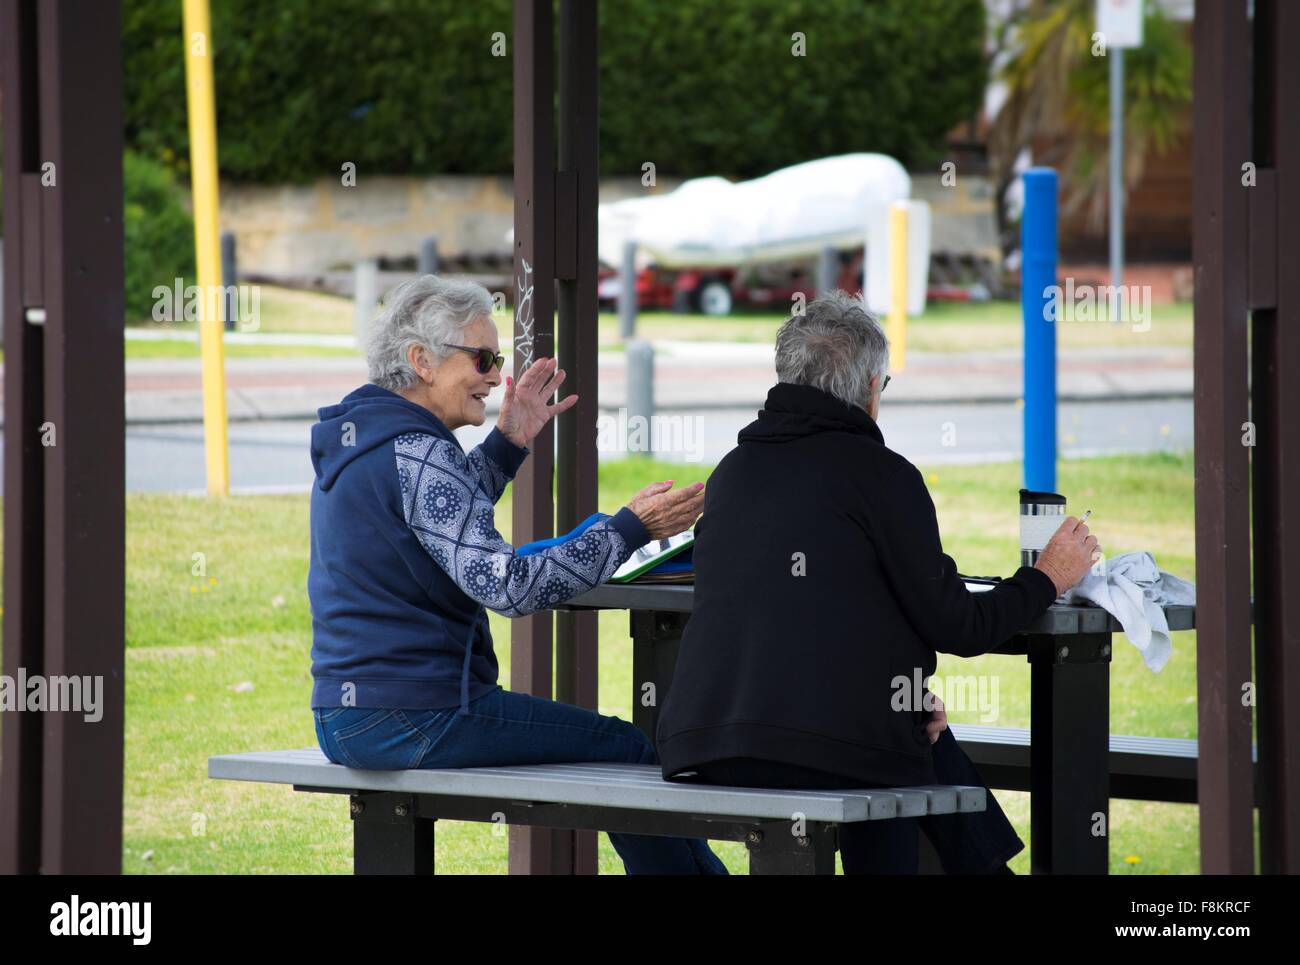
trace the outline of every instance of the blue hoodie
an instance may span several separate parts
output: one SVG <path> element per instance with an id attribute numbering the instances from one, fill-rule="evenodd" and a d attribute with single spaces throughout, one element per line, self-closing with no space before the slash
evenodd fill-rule
<path id="1" fill-rule="evenodd" d="M 312 428 L 311 454 L 316 476 L 311 498 L 311 548 L 308 589 L 313 619 L 312 708 L 339 707 L 418 709 L 460 708 L 497 687 L 498 669 L 485 608 L 513 617 L 554 606 L 606 580 L 649 536 L 638 517 L 625 507 L 612 517 L 597 517 L 573 537 L 531 552 L 518 552 L 497 532 L 492 508 L 528 454 L 495 429 L 467 454 L 453 433 L 429 411 L 385 389 L 367 384 L 319 412 L 320 421 Z"/>

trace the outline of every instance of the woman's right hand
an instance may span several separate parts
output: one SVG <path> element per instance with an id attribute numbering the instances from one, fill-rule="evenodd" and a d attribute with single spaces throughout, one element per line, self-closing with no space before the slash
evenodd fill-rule
<path id="1" fill-rule="evenodd" d="M 704 483 L 700 482 L 676 491 L 670 492 L 674 480 L 669 480 L 650 484 L 629 501 L 628 508 L 641 520 L 652 540 L 664 539 L 690 529 L 702 511 L 704 496 Z"/>

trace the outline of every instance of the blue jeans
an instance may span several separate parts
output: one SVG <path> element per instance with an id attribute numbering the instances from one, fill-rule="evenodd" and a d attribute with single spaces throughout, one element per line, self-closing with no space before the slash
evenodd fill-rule
<path id="1" fill-rule="evenodd" d="M 987 811 L 849 823 L 838 826 L 839 849 L 845 874 L 917 874 L 919 864 L 919 832 L 925 831 L 947 874 L 985 874 L 1008 873 L 1006 862 L 1025 847 L 991 792 L 987 791 Z M 693 780 L 712 784 L 778 788 L 840 789 L 866 786 L 859 780 L 787 764 L 748 758 L 731 758 L 697 766 Z M 986 787 L 980 774 L 947 728 L 932 747 L 935 772 L 939 783 Z"/>
<path id="2" fill-rule="evenodd" d="M 498 688 L 468 703 L 468 714 L 461 715 L 458 708 L 431 710 L 381 710 L 354 708 L 314 709 L 317 739 L 327 759 L 344 766 L 370 770 L 458 768 L 591 761 L 655 764 L 658 760 L 650 740 L 633 724 L 583 708 Z M 607 835 L 629 874 L 727 874 L 727 870 L 703 839 L 611 833 Z"/>

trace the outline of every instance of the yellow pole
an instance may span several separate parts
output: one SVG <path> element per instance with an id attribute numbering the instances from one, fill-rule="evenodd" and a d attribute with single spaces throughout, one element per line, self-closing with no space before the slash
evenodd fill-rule
<path id="1" fill-rule="evenodd" d="M 228 495 L 229 474 L 223 340 L 224 306 L 219 249 L 218 192 L 214 90 L 212 60 L 213 53 L 208 0 L 183 0 L 183 28 L 185 49 L 196 256 L 200 299 L 199 324 L 202 373 L 207 490 L 210 495 Z"/>
<path id="2" fill-rule="evenodd" d="M 890 344 L 891 368 L 896 372 L 904 372 L 906 363 L 906 338 L 908 291 L 908 260 L 907 255 L 908 233 L 908 208 L 906 202 L 894 202 L 890 209 L 889 236 L 890 290 L 890 308 L 887 318 L 887 334 Z"/>

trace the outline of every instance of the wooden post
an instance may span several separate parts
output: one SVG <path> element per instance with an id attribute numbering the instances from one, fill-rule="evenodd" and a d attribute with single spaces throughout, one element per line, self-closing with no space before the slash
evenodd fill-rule
<path id="1" fill-rule="evenodd" d="M 558 358 L 567 375 L 563 393 L 580 396 L 577 406 L 557 418 L 556 529 L 566 533 L 597 509 L 598 489 L 596 434 L 598 414 L 597 325 L 598 88 L 597 53 L 598 49 L 597 6 L 584 0 L 560 0 L 559 137 L 555 227 L 559 305 Z M 598 614 L 560 611 L 556 615 L 556 699 L 594 710 L 598 708 Z M 574 874 L 597 873 L 597 833 L 583 830 L 572 835 Z"/>
<path id="2" fill-rule="evenodd" d="M 1300 66 L 1291 47 L 1300 33 L 1300 10 L 1294 2 L 1257 0 L 1254 15 L 1252 161 L 1255 165 L 1255 185 L 1241 190 L 1248 195 L 1252 390 L 1251 417 L 1255 424 L 1252 473 L 1255 613 L 1255 647 L 1261 874 L 1300 874 L 1300 708 L 1291 698 L 1300 688 L 1300 530 L 1300 389 L 1294 374 L 1300 371 L 1300 277 L 1292 268 L 1300 257 Z"/>
<path id="3" fill-rule="evenodd" d="M 552 0 L 514 0 L 514 298 L 515 302 L 513 378 L 519 379 L 536 358 L 550 356 L 554 350 L 555 276 L 555 141 Z M 513 482 L 513 541 L 518 544 L 554 535 L 553 475 L 555 438 L 552 420 L 532 442 L 531 453 Z M 552 697 L 552 610 L 513 620 L 511 632 L 511 689 L 544 697 Z M 510 827 L 510 873 L 537 874 L 572 873 L 572 833 L 538 828 Z"/>
<path id="4" fill-rule="evenodd" d="M 0 0 L 0 41 L 3 45 L 5 244 L 4 673 L 88 679 L 99 707 L 89 712 L 63 709 L 6 714 L 0 758 L 0 873 L 115 874 L 121 873 L 124 699 L 124 313 L 121 44 L 121 24 L 119 0 L 71 0 L 37 4 L 20 0 Z"/>
<path id="5" fill-rule="evenodd" d="M 1242 699 L 1243 688 L 1251 679 L 1250 549 L 1248 449 L 1242 444 L 1242 425 L 1249 417 L 1247 390 L 1247 214 L 1250 188 L 1243 185 L 1243 164 L 1249 162 L 1248 120 L 1250 34 L 1245 0 L 1198 4 L 1195 14 L 1194 99 L 1194 412 L 1197 609 L 1198 715 L 1201 872 L 1209 874 L 1253 872 L 1253 806 L 1251 760 L 1251 712 Z"/>

